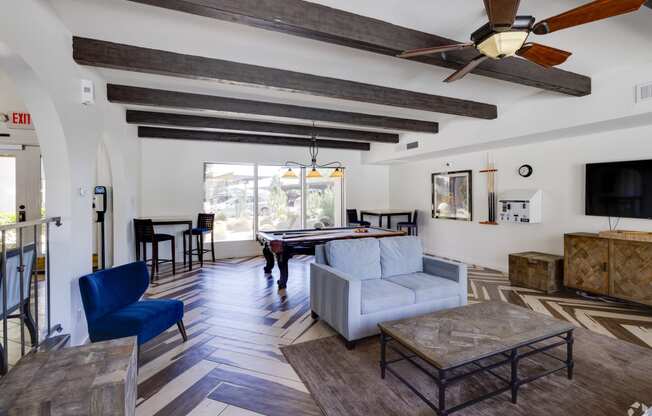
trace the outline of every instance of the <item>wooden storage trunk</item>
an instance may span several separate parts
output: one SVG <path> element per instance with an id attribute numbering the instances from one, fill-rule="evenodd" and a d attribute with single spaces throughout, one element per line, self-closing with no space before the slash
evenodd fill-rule
<path id="1" fill-rule="evenodd" d="M 511 284 L 515 286 L 519 286 L 543 291 L 548 294 L 557 292 L 563 288 L 563 257 L 555 255 L 536 252 L 524 252 L 509 255 L 509 276 Z"/>

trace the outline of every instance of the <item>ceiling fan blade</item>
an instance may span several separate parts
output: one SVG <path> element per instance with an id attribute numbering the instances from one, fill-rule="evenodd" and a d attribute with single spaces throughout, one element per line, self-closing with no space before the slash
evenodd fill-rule
<path id="1" fill-rule="evenodd" d="M 494 28 L 511 28 L 516 16 L 520 4 L 520 0 L 484 0 L 485 8 L 490 22 Z"/>
<path id="2" fill-rule="evenodd" d="M 403 52 L 396 56 L 402 58 L 408 58 L 439 53 L 463 49 L 469 47 L 474 46 L 474 43 L 461 43 L 457 44 L 447 45 L 442 46 L 409 50 Z"/>
<path id="3" fill-rule="evenodd" d="M 542 66 L 547 67 L 551 67 L 559 65 L 566 61 L 572 54 L 572 53 L 536 43 L 526 43 L 521 49 L 516 52 L 517 55 Z"/>
<path id="4" fill-rule="evenodd" d="M 443 81 L 448 83 L 456 81 L 464 77 L 484 61 L 489 58 L 485 55 L 479 55 L 471 61 L 465 66 L 457 71 Z"/>
<path id="5" fill-rule="evenodd" d="M 560 30 L 581 25 L 595 21 L 605 19 L 611 17 L 636 11 L 647 1 L 645 0 L 597 0 L 553 17 L 541 21 L 535 24 L 533 28 L 533 32 L 539 35 L 551 33 Z"/>

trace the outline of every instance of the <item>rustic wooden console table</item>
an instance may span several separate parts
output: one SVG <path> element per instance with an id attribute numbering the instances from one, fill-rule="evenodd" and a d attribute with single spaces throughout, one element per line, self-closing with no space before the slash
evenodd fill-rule
<path id="1" fill-rule="evenodd" d="M 28 354 L 0 381 L 0 415 L 42 416 L 98 416 L 103 415 L 130 416 L 134 415 L 137 390 L 137 349 L 136 336 L 53 351 Z"/>

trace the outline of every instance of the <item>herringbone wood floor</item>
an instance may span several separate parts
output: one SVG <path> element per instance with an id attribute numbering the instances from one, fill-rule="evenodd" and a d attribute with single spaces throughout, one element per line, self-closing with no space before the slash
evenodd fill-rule
<path id="1" fill-rule="evenodd" d="M 150 288 L 147 296 L 155 298 L 173 298 L 183 300 L 186 306 L 185 321 L 190 340 L 183 344 L 175 327 L 141 348 L 137 415 L 212 415 L 229 416 L 262 414 L 276 416 L 321 414 L 305 387 L 279 350 L 280 346 L 332 335 L 333 331 L 321 322 L 312 320 L 309 311 L 308 270 L 313 257 L 299 256 L 290 261 L 290 278 L 286 292 L 278 294 L 274 282 L 276 278 L 266 279 L 262 272 L 263 259 L 258 257 L 220 261 L 206 264 L 204 269 L 163 277 Z M 503 273 L 472 266 L 469 271 L 469 301 L 500 300 L 528 307 L 611 337 L 622 339 L 652 348 L 652 309 L 583 298 L 571 294 L 546 295 L 534 290 L 512 287 Z"/>

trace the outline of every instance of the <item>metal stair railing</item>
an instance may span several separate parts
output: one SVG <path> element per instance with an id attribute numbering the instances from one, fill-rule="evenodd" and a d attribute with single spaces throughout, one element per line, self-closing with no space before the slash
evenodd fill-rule
<path id="1" fill-rule="evenodd" d="M 41 340 L 39 321 L 39 283 L 37 267 L 37 261 L 40 243 L 44 248 L 45 306 L 46 325 L 43 340 L 48 339 L 54 330 L 60 332 L 60 325 L 52 326 L 51 319 L 51 303 L 50 284 L 51 280 L 50 263 L 50 224 L 62 225 L 60 217 L 49 217 L 43 219 L 0 225 L 0 279 L 2 306 L 1 310 L 3 339 L 0 348 L 0 376 L 7 374 L 9 363 L 8 349 L 9 345 L 8 319 L 16 318 L 20 319 L 20 357 L 26 355 L 25 340 L 25 324 L 30 332 L 31 343 L 30 352 L 38 350 Z M 8 232 L 16 232 L 16 246 L 8 246 L 7 237 Z M 25 245 L 25 234 L 33 231 L 33 241 Z M 34 313 L 34 318 L 31 317 L 31 299 L 33 299 Z M 40 241 L 42 228 L 46 228 L 42 241 Z M 33 290 L 34 296 L 30 296 Z M 25 250 L 28 249 L 27 256 Z"/>

